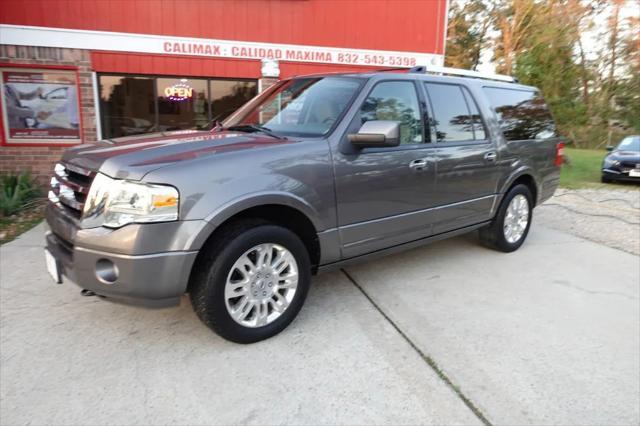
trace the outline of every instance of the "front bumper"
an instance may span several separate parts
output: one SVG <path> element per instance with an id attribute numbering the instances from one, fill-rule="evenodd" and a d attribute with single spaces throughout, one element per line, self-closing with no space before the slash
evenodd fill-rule
<path id="1" fill-rule="evenodd" d="M 191 270 L 199 251 L 176 247 L 176 240 L 186 239 L 185 234 L 202 225 L 192 223 L 176 222 L 111 230 L 97 229 L 88 230 L 75 228 L 66 223 L 65 218 L 57 213 L 55 206 L 49 205 L 46 214 L 46 247 L 56 260 L 64 280 L 70 280 L 83 289 L 87 289 L 112 301 L 149 307 L 165 307 L 179 304 L 181 296 L 186 290 Z M 145 244 L 145 250 L 140 250 L 138 237 L 153 235 L 157 237 L 150 239 L 156 242 L 156 249 L 151 251 L 148 240 Z M 111 269 L 112 274 L 107 274 L 108 279 L 104 278 L 105 264 Z"/>
<path id="2" fill-rule="evenodd" d="M 633 177 L 629 175 L 629 170 L 623 170 L 625 171 L 610 169 L 602 169 L 602 176 L 610 180 L 622 181 L 633 182 L 640 182 L 640 177 Z"/>

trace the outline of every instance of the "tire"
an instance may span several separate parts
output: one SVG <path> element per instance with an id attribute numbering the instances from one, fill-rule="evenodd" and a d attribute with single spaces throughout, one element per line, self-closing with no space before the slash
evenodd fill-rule
<path id="1" fill-rule="evenodd" d="M 612 180 L 604 175 L 602 175 L 601 178 L 601 183 L 611 183 L 612 181 Z"/>
<path id="2" fill-rule="evenodd" d="M 194 310 L 202 322 L 223 338 L 238 343 L 254 343 L 276 335 L 288 326 L 296 316 L 304 303 L 311 282 L 311 271 L 309 255 L 304 244 L 296 234 L 285 228 L 260 220 L 242 220 L 226 226 L 204 247 L 196 262 L 190 283 L 190 298 Z M 277 274 L 266 266 L 274 264 L 282 254 L 279 266 L 288 262 L 284 270 Z M 293 277 L 297 271 L 297 286 L 293 287 Z M 262 256 L 269 256 L 268 260 L 261 262 Z M 233 317 L 231 312 L 236 312 L 237 318 Z M 287 251 L 292 257 L 285 256 Z M 271 246 L 271 254 L 267 255 Z"/>
<path id="3" fill-rule="evenodd" d="M 503 199 L 497 212 L 495 217 L 487 227 L 480 229 L 479 233 L 481 242 L 488 247 L 504 252 L 512 252 L 518 249 L 524 242 L 528 234 L 531 224 L 533 216 L 533 196 L 527 185 L 519 184 L 510 189 Z M 519 237 L 514 240 L 520 232 L 514 232 L 507 236 L 507 230 L 505 226 L 505 220 L 509 214 L 508 210 L 513 200 L 517 198 L 515 204 L 522 207 L 522 204 L 518 204 L 522 199 L 523 196 L 526 201 L 527 222 L 523 229 L 521 229 L 522 222 L 517 221 L 519 226 L 517 228 L 521 233 Z"/>

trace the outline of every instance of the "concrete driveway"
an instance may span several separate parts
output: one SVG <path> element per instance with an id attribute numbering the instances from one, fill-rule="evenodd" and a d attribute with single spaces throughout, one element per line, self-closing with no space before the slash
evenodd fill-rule
<path id="1" fill-rule="evenodd" d="M 112 304 L 95 298 L 83 298 L 74 284 L 54 285 L 45 273 L 41 226 L 1 248 L 0 424 L 530 424 L 638 424 L 640 420 L 640 257 L 535 225 L 526 244 L 516 253 L 506 255 L 480 247 L 473 235 L 446 241 L 316 278 L 305 307 L 290 328 L 271 340 L 246 346 L 228 343 L 207 330 L 191 311 L 187 298 L 179 308 L 153 311 Z"/>

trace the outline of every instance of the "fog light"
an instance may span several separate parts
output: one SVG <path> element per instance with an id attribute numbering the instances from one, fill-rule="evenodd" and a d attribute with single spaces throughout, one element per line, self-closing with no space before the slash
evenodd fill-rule
<path id="1" fill-rule="evenodd" d="M 96 262 L 96 276 L 98 280 L 105 284 L 113 284 L 117 280 L 119 272 L 117 266 L 111 261 L 107 259 L 101 259 Z"/>

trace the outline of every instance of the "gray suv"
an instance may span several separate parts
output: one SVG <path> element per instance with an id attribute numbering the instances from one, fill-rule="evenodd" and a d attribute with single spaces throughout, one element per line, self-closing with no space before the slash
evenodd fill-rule
<path id="1" fill-rule="evenodd" d="M 52 178 L 47 211 L 46 258 L 48 270 L 59 284 L 64 277 L 78 284 L 85 293 L 115 301 L 158 307 L 177 305 L 186 292 L 200 320 L 224 338 L 243 343 L 260 341 L 281 331 L 294 319 L 304 303 L 313 274 L 478 229 L 482 243 L 508 253 L 521 247 L 530 228 L 533 207 L 550 197 L 558 184 L 563 147 L 546 104 L 535 88 L 522 85 L 505 76 L 487 76 L 441 69 L 436 75 L 419 68 L 408 71 L 314 75 L 283 80 L 266 90 L 209 131 L 185 131 L 125 137 L 67 149 Z"/>

